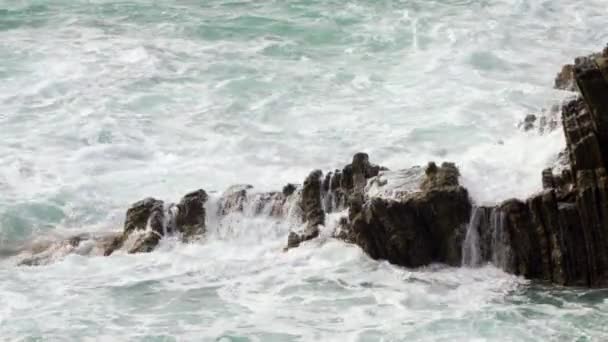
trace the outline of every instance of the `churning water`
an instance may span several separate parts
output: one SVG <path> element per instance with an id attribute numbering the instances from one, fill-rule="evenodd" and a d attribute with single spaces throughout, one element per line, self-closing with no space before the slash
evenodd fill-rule
<path id="1" fill-rule="evenodd" d="M 277 189 L 287 182 L 300 182 L 311 169 L 342 167 L 356 151 L 369 152 L 372 161 L 396 169 L 446 159 L 460 166 L 463 181 L 478 204 L 527 195 L 540 187 L 540 172 L 564 146 L 561 130 L 541 135 L 516 128 L 524 115 L 546 109 L 569 95 L 551 88 L 554 74 L 576 56 L 599 50 L 608 40 L 606 0 L 427 0 L 389 1 L 249 0 L 167 1 L 135 0 L 0 0 L 0 249 L 5 250 L 37 236 L 50 236 L 76 232 L 120 230 L 127 205 L 148 195 L 172 201 L 200 186 L 211 193 L 236 183 L 250 183 L 261 189 Z M 214 226 L 204 242 L 186 245 L 166 238 L 155 253 L 104 257 L 71 255 L 41 267 L 17 267 L 10 257 L 0 262 L 0 340 L 45 341 L 402 341 L 600 341 L 608 339 L 608 292 L 601 290 L 565 289 L 530 283 L 489 266 L 456 269 L 436 265 L 413 271 L 369 259 L 360 249 L 325 236 L 283 254 L 290 223 L 246 215 Z"/>

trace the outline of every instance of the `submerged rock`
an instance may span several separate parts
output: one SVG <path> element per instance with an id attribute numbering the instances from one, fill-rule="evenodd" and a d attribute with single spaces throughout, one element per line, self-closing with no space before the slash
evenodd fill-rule
<path id="1" fill-rule="evenodd" d="M 35 266 L 48 264 L 69 254 L 90 255 L 103 255 L 108 246 L 116 239 L 122 236 L 122 233 L 110 232 L 108 233 L 80 233 L 72 236 L 64 237 L 44 237 L 16 248 L 10 255 L 17 257 L 17 264 L 23 266 Z"/>
<path id="2" fill-rule="evenodd" d="M 219 201 L 218 210 L 218 215 L 224 216 L 232 212 L 241 212 L 245 209 L 245 204 L 247 201 L 247 195 L 249 190 L 253 189 L 253 186 L 248 184 L 244 185 L 236 185 L 232 186 L 225 191 L 222 195 Z"/>

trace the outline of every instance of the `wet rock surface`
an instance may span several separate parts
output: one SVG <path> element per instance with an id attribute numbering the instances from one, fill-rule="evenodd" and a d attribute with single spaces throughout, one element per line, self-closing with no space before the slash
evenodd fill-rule
<path id="1" fill-rule="evenodd" d="M 526 201 L 508 200 L 494 208 L 504 216 L 503 232 L 506 248 L 510 250 L 509 258 L 500 265 L 507 271 L 530 278 L 566 285 L 595 287 L 608 285 L 608 177 L 605 164 L 608 160 L 608 66 L 606 55 L 596 55 L 578 58 L 572 66 L 564 69 L 571 73 L 572 80 L 580 94 L 577 98 L 565 103 L 562 108 L 562 121 L 567 147 L 568 167 L 559 174 L 554 174 L 551 168 L 542 171 L 543 191 L 530 197 Z M 478 234 L 495 229 L 489 224 L 485 226 L 481 224 Z M 483 249 L 488 249 L 487 242 L 482 239 Z"/>
<path id="2" fill-rule="evenodd" d="M 471 205 L 467 191 L 458 184 L 458 170 L 453 164 L 445 163 L 440 167 L 431 162 L 426 169 L 426 177 L 420 185 L 420 190 L 395 199 L 373 197 L 368 199 L 358 212 L 351 212 L 352 221 L 350 229 L 350 240 L 362 247 L 373 258 L 384 259 L 399 265 L 414 267 L 425 265 L 432 262 L 438 262 L 459 266 L 461 258 L 461 247 L 465 227 L 470 217 Z"/>
<path id="3" fill-rule="evenodd" d="M 559 107 L 551 109 L 551 122 L 543 122 L 543 116 L 528 115 L 523 124 L 526 130 L 539 126 L 543 129 L 554 130 L 560 115 L 567 146 L 563 154 L 558 158 L 559 166 L 541 170 L 542 190 L 525 200 L 509 199 L 495 206 L 474 207 L 466 189 L 459 182 L 460 172 L 455 164 L 446 162 L 440 165 L 431 162 L 427 166 L 393 171 L 371 163 L 367 153 L 355 153 L 350 164 L 325 174 L 320 170 L 313 170 L 300 185 L 288 184 L 279 192 L 254 192 L 252 185 L 235 185 L 221 195 L 212 213 L 219 218 L 235 215 L 260 215 L 280 219 L 295 216 L 294 229 L 288 233 L 286 249 L 295 248 L 307 241 L 317 238 L 332 214 L 340 215 L 332 236 L 360 246 L 370 257 L 409 267 L 417 267 L 437 262 L 455 266 L 464 265 L 477 266 L 489 261 L 509 272 L 529 278 L 566 285 L 595 287 L 608 285 L 608 175 L 606 171 L 608 159 L 608 47 L 601 53 L 576 59 L 574 64 L 565 66 L 556 79 L 554 87 L 578 92 L 578 96 Z M 202 237 L 207 231 L 207 193 L 200 189 L 187 194 L 176 204 L 169 204 L 151 197 L 135 203 L 127 210 L 122 232 L 103 236 L 79 235 L 29 247 L 33 255 L 21 261 L 22 266 L 43 264 L 57 249 L 66 254 L 94 248 L 107 256 L 119 249 L 131 253 L 149 252 L 155 249 L 162 238 L 178 234 L 186 242 Z"/>
<path id="4" fill-rule="evenodd" d="M 150 198 L 135 203 L 127 210 L 123 233 L 106 244 L 104 255 L 110 255 L 117 250 L 125 247 L 129 253 L 151 252 L 155 248 L 163 237 L 179 233 L 184 241 L 189 241 L 203 235 L 206 229 L 205 223 L 206 218 L 205 203 L 209 197 L 204 190 L 200 189 L 185 195 L 178 204 L 171 204 L 167 205 L 162 201 Z M 134 241 L 128 246 L 124 245 L 130 240 Z"/>

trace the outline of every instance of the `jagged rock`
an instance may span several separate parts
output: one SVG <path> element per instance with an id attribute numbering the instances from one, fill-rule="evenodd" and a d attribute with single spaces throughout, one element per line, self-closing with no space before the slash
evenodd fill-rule
<path id="1" fill-rule="evenodd" d="M 293 184 L 289 183 L 283 187 L 282 192 L 285 197 L 289 197 L 290 196 L 296 191 L 297 187 L 295 184 Z"/>
<path id="2" fill-rule="evenodd" d="M 547 189 L 554 188 L 555 186 L 555 180 L 553 174 L 553 172 L 551 168 L 547 168 L 542 171 L 542 185 L 543 189 Z"/>
<path id="3" fill-rule="evenodd" d="M 459 265 L 461 261 L 461 249 L 465 226 L 470 218 L 471 206 L 467 190 L 458 184 L 458 170 L 452 163 L 444 163 L 440 169 L 434 163 L 430 163 L 426 170 L 426 176 L 421 185 L 421 190 L 398 199 L 370 198 L 352 220 L 350 238 L 373 258 L 387 260 L 392 263 L 410 267 L 417 267 L 433 262 L 439 262 L 451 265 Z"/>
<path id="4" fill-rule="evenodd" d="M 302 234 L 298 234 L 293 231 L 289 233 L 288 238 L 288 243 L 285 250 L 297 247 L 303 242 L 314 239 L 319 236 L 319 231 L 318 227 L 308 226 Z"/>
<path id="5" fill-rule="evenodd" d="M 107 243 L 107 247 L 103 254 L 107 256 L 110 255 L 116 250 L 121 248 L 130 235 L 134 232 L 150 230 L 155 232 L 158 235 L 162 235 L 165 229 L 164 222 L 164 202 L 153 198 L 147 198 L 135 203 L 127 210 L 123 232 L 121 236 L 113 238 L 111 242 Z"/>
<path id="6" fill-rule="evenodd" d="M 102 255 L 106 249 L 108 244 L 116 238 L 123 235 L 120 233 L 108 232 L 110 233 L 81 233 L 67 237 L 50 237 L 20 246 L 11 253 L 21 259 L 16 263 L 21 266 L 31 266 L 44 265 L 72 253 L 83 255 Z"/>
<path id="7" fill-rule="evenodd" d="M 232 186 L 225 191 L 222 196 L 219 202 L 218 215 L 224 216 L 232 212 L 242 212 L 245 204 L 247 200 L 247 195 L 249 190 L 253 189 L 253 186 L 245 184 L 247 185 L 236 185 Z"/>
<path id="8" fill-rule="evenodd" d="M 178 208 L 174 220 L 175 229 L 182 233 L 184 240 L 188 241 L 196 237 L 204 234 L 206 230 L 205 221 L 206 217 L 205 204 L 208 198 L 208 196 L 204 190 L 199 189 L 184 196 L 176 207 Z"/>
<path id="9" fill-rule="evenodd" d="M 145 230 L 149 225 L 152 230 L 162 233 L 163 229 L 161 216 L 162 216 L 164 202 L 153 198 L 148 198 L 135 203 L 127 210 L 123 233 L 128 234 L 134 231 L 141 230 Z M 154 214 L 155 220 L 151 220 Z"/>
<path id="10" fill-rule="evenodd" d="M 325 213 L 323 210 L 321 200 L 321 181 L 322 173 L 320 170 L 316 170 L 311 172 L 304 182 L 302 192 L 301 205 L 304 215 L 304 219 L 308 226 L 312 227 L 325 224 Z"/>
<path id="11" fill-rule="evenodd" d="M 127 211 L 123 233 L 104 242 L 105 250 L 103 255 L 110 255 L 115 251 L 124 247 L 130 253 L 151 252 L 156 246 L 162 237 L 168 234 L 181 233 L 184 240 L 189 241 L 205 233 L 205 221 L 206 215 L 204 206 L 208 198 L 204 190 L 200 189 L 185 195 L 177 205 L 169 205 L 166 211 L 163 201 L 150 198 L 134 203 Z M 124 243 L 137 233 L 132 244 L 126 247 Z"/>
<path id="12" fill-rule="evenodd" d="M 496 206 L 477 208 L 471 216 L 472 207 L 467 191 L 459 183 L 459 170 L 453 163 L 429 163 L 423 172 L 420 167 L 393 172 L 369 162 L 369 156 L 363 152 L 355 154 L 350 164 L 325 176 L 318 169 L 309 174 L 301 189 L 292 184 L 286 185 L 281 192 L 251 194 L 249 185 L 236 186 L 227 190 L 219 201 L 218 215 L 238 212 L 279 217 L 285 216 L 284 207 L 288 198 L 297 199 L 302 213 L 303 231 L 289 233 L 287 248 L 292 248 L 319 236 L 319 226 L 325 224 L 326 214 L 348 208 L 348 215 L 341 218 L 333 236 L 358 245 L 373 258 L 385 259 L 394 264 L 415 267 L 437 262 L 457 266 L 463 261 L 475 264 L 491 262 L 507 271 L 529 278 L 567 285 L 586 286 L 608 286 L 608 175 L 606 171 L 608 159 L 608 46 L 602 53 L 576 59 L 574 64 L 565 66 L 556 79 L 556 88 L 580 91 L 580 96 L 562 105 L 561 114 L 567 149 L 560 159 L 564 165 L 542 170 L 542 191 L 525 200 L 510 199 Z M 31 247 L 31 256 L 21 262 L 25 265 L 34 265 L 46 262 L 51 256 L 70 253 L 90 243 L 108 255 L 122 247 L 130 253 L 151 252 L 165 234 L 181 233 L 186 241 L 205 233 L 207 194 L 201 189 L 188 194 L 176 205 L 166 205 L 161 201 L 151 198 L 133 204 L 127 212 L 123 232 L 102 238 L 80 235 Z M 540 130 L 554 128 L 559 110 L 552 108 L 548 116 L 528 116 L 524 121 L 524 129 L 531 129 L 538 121 Z M 480 250 L 473 250 L 469 244 L 475 240 Z"/>
<path id="13" fill-rule="evenodd" d="M 147 231 L 140 236 L 138 238 L 127 252 L 131 254 L 136 253 L 148 253 L 154 250 L 157 245 L 162 237 L 160 234 L 155 231 L 149 230 L 151 231 Z"/>
<path id="14" fill-rule="evenodd" d="M 351 219 L 360 212 L 365 199 L 365 190 L 368 179 L 378 176 L 381 170 L 387 170 L 386 168 L 375 165 L 369 162 L 369 156 L 365 153 L 356 153 L 353 157 L 352 162 L 342 169 L 330 172 L 324 177 L 320 170 L 313 171 L 306 179 L 302 188 L 301 201 L 301 206 L 303 214 L 303 221 L 307 223 L 303 233 L 292 232 L 288 238 L 288 248 L 292 248 L 307 240 L 314 238 L 319 235 L 318 226 L 324 224 L 326 213 L 334 212 L 348 207 Z"/>
<path id="15" fill-rule="evenodd" d="M 509 250 L 508 258 L 501 266 L 507 271 L 533 279 L 539 279 L 565 285 L 602 286 L 608 285 L 608 176 L 606 172 L 608 157 L 608 59 L 597 54 L 587 57 L 577 58 L 573 67 L 564 69 L 571 73 L 581 96 L 565 104 L 562 109 L 562 119 L 568 154 L 569 168 L 563 168 L 560 174 L 554 175 L 552 169 L 545 169 L 542 173 L 543 191 L 530 197 L 527 201 L 509 200 L 495 208 L 505 216 L 505 243 Z M 489 226 L 479 231 L 495 229 Z"/>
<path id="16" fill-rule="evenodd" d="M 556 76 L 554 85 L 555 89 L 565 90 L 574 92 L 579 91 L 578 85 L 575 79 L 575 73 L 574 71 L 575 65 L 571 64 L 567 64 L 563 66 L 561 71 Z M 575 64 L 579 63 L 581 59 L 585 58 L 588 59 L 595 59 L 601 57 L 608 57 L 608 46 L 600 53 L 595 53 L 585 57 L 580 57 L 576 59 Z"/>
<path id="17" fill-rule="evenodd" d="M 555 79 L 554 85 L 555 89 L 559 89 L 563 90 L 572 91 L 572 92 L 577 91 L 576 82 L 575 84 L 573 70 L 574 66 L 571 64 L 567 64 L 563 66 L 561 71 L 557 75 Z"/>
<path id="18" fill-rule="evenodd" d="M 523 123 L 522 125 L 524 130 L 527 131 L 532 130 L 537 119 L 536 115 L 532 114 L 528 114 L 524 119 Z"/>
<path id="19" fill-rule="evenodd" d="M 454 187 L 459 185 L 459 178 L 460 174 L 458 168 L 452 163 L 444 162 L 439 169 L 434 162 L 430 162 L 427 167 L 425 171 L 426 177 L 423 181 L 421 185 L 421 190 L 430 190 L 442 188 L 447 187 Z"/>

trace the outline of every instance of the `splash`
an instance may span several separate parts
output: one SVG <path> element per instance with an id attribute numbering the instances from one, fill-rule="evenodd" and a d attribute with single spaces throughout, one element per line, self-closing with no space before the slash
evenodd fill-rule
<path id="1" fill-rule="evenodd" d="M 506 218 L 504 213 L 498 207 L 475 207 L 472 211 L 471 218 L 467 228 L 465 237 L 462 248 L 462 265 L 469 267 L 479 267 L 484 264 L 489 263 L 503 270 L 508 270 L 512 263 L 512 255 L 509 240 L 508 230 L 506 228 Z"/>

